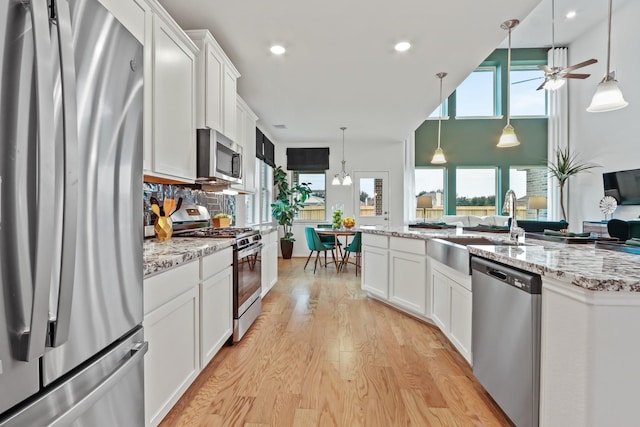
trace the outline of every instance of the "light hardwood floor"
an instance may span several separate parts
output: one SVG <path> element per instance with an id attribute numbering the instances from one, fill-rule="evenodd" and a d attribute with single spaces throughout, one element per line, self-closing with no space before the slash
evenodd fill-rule
<path id="1" fill-rule="evenodd" d="M 303 271 L 304 257 L 279 261 L 279 281 L 263 301 L 263 313 L 240 343 L 222 349 L 166 417 L 161 426 L 215 426 L 272 427 L 355 426 L 375 427 L 408 426 L 510 426 L 509 421 L 473 377 L 469 366 L 436 327 L 425 324 L 367 297 L 360 287 L 360 276 L 355 277 L 353 267 L 338 275 L 334 267 L 320 268 L 314 276 L 312 263 Z"/>

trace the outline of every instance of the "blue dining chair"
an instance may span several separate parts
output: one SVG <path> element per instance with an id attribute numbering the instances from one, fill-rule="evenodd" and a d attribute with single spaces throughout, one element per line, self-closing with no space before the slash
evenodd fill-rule
<path id="1" fill-rule="evenodd" d="M 336 240 L 334 236 L 330 235 L 319 235 L 321 241 L 326 244 L 328 245 L 335 246 L 335 244 Z M 329 223 L 329 224 L 324 223 L 322 224 L 317 224 L 316 228 L 321 228 L 332 229 L 333 225 Z M 341 247 L 342 243 L 338 241 L 338 245 Z"/>
<path id="2" fill-rule="evenodd" d="M 344 256 L 340 265 L 339 271 L 348 263 L 351 252 L 355 254 L 355 271 L 357 277 L 358 273 L 358 269 L 360 268 L 361 250 L 361 232 L 359 231 L 355 233 L 353 240 L 349 244 L 344 250 Z"/>
<path id="3" fill-rule="evenodd" d="M 323 243 L 314 228 L 310 227 L 306 227 L 305 232 L 307 243 L 310 253 L 308 258 L 303 269 L 305 269 L 310 259 L 314 252 L 316 252 L 316 257 L 314 265 L 314 273 L 315 275 L 320 254 L 320 252 L 324 252 L 325 256 L 325 266 L 327 265 L 326 258 L 326 252 L 331 250 L 332 257 L 335 263 L 335 245 L 331 244 L 331 245 Z"/>

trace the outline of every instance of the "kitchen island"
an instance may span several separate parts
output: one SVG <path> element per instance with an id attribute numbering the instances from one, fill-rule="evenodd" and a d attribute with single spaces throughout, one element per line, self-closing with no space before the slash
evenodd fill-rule
<path id="1" fill-rule="evenodd" d="M 638 255 L 596 249 L 593 244 L 566 244 L 526 238 L 525 245 L 471 245 L 467 247 L 470 254 L 541 275 L 543 281 L 541 339 L 540 425 L 549 426 L 584 425 L 635 425 L 640 417 L 640 409 L 635 397 L 640 378 L 637 362 L 640 351 L 640 336 L 637 332 L 640 324 L 640 276 Z M 437 238 L 482 236 L 497 240 L 508 240 L 505 234 L 468 232 L 458 229 L 432 230 L 401 228 L 386 229 L 363 228 L 363 286 L 372 296 L 420 318 L 436 323 L 442 329 L 442 323 L 434 320 L 434 307 L 431 269 L 439 263 L 430 259 L 426 246 L 418 242 Z M 452 292 L 449 296 L 451 329 L 443 332 L 471 363 L 473 354 L 465 354 L 468 331 L 454 329 L 467 319 L 470 327 L 471 309 L 472 285 L 470 280 L 460 275 L 452 278 Z M 369 287 L 367 270 L 377 277 L 373 293 Z M 404 251 L 403 246 L 417 250 L 417 256 Z M 386 276 L 387 288 L 381 282 Z M 367 247 L 372 238 L 374 245 Z"/>

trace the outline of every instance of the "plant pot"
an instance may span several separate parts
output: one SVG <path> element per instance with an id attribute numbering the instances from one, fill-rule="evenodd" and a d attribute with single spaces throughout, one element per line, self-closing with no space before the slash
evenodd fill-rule
<path id="1" fill-rule="evenodd" d="M 213 221 L 214 227 L 219 228 L 225 228 L 230 226 L 231 222 L 231 218 L 213 218 Z"/>
<path id="2" fill-rule="evenodd" d="M 291 259 L 292 255 L 294 241 L 281 239 L 280 242 L 281 250 L 283 259 Z"/>

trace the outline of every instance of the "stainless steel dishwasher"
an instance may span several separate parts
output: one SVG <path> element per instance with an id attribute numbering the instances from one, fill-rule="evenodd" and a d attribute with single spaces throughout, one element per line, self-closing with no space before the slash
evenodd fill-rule
<path id="1" fill-rule="evenodd" d="M 472 341 L 473 373 L 486 390 L 516 426 L 521 427 L 538 426 L 539 417 L 540 347 L 540 333 L 541 279 L 539 275 L 527 272 L 477 257 L 471 257 L 472 275 Z"/>

